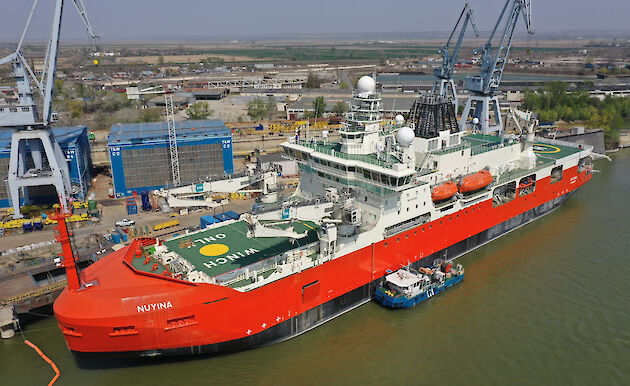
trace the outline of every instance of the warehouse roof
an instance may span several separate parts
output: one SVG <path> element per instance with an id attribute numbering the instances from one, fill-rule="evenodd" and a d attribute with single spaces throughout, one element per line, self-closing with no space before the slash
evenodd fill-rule
<path id="1" fill-rule="evenodd" d="M 168 136 L 168 128 L 166 122 L 149 122 L 147 123 L 121 124 L 116 124 L 111 127 L 108 139 L 109 144 L 124 143 L 128 143 L 137 140 L 166 139 Z M 223 136 L 227 136 L 231 134 L 231 130 L 227 128 L 222 120 L 187 120 L 185 121 L 175 121 L 176 132 L 178 140 L 190 137 L 198 138 L 200 137 Z"/>
<path id="2" fill-rule="evenodd" d="M 73 126 L 71 127 L 57 127 L 53 128 L 53 132 L 56 139 L 62 147 L 71 147 L 75 145 L 77 140 L 84 132 L 87 134 L 87 126 Z M 8 152 L 10 148 L 12 132 L 11 130 L 0 130 L 0 152 Z"/>

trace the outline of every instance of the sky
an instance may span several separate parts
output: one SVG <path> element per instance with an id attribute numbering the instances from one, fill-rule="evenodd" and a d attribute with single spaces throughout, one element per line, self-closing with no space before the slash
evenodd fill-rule
<path id="1" fill-rule="evenodd" d="M 464 4 L 465 0 L 363 0 L 359 1 L 341 0 L 225 0 L 221 1 L 183 0 L 83 0 L 92 23 L 104 40 L 179 40 L 183 39 L 216 40 L 235 38 L 293 37 L 300 35 L 339 35 L 369 33 L 418 33 L 451 30 Z M 621 30 L 630 31 L 630 0 L 532 0 L 532 23 L 535 31 L 546 32 L 567 31 Z M 3 4 L 0 22 L 0 41 L 16 41 L 22 32 L 31 4 L 30 0 L 1 0 Z M 479 29 L 485 31 L 492 29 L 505 0 L 469 0 Z M 85 31 L 71 0 L 66 0 L 61 39 L 72 40 L 86 37 Z M 49 33 L 53 0 L 42 0 L 28 37 L 32 40 L 44 39 Z M 524 23 L 520 20 L 516 31 L 524 31 Z"/>

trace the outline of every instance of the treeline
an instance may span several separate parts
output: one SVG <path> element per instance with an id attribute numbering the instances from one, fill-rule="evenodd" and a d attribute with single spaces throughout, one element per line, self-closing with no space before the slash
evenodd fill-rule
<path id="1" fill-rule="evenodd" d="M 100 130 L 109 129 L 114 123 L 134 123 L 160 121 L 162 110 L 158 108 L 148 108 L 128 99 L 125 94 L 107 90 L 94 90 L 82 84 L 67 84 L 59 79 L 55 81 L 55 92 L 54 109 L 60 113 L 58 126 L 84 124 L 88 123 L 91 129 Z M 86 122 L 87 117 L 92 118 L 93 122 Z"/>
<path id="2" fill-rule="evenodd" d="M 568 84 L 561 82 L 550 82 L 543 88 L 536 91 L 526 90 L 525 93 L 523 107 L 539 114 L 541 122 L 562 120 L 568 122 L 579 122 L 587 127 L 603 129 L 607 148 L 614 148 L 618 146 L 619 138 L 619 130 L 630 127 L 630 98 L 625 98 L 608 96 L 603 100 L 591 98 L 587 90 L 568 91 Z"/>

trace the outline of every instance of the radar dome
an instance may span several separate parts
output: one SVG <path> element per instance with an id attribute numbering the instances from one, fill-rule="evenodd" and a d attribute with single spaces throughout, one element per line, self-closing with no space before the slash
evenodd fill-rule
<path id="1" fill-rule="evenodd" d="M 479 123 L 479 118 L 475 117 L 474 117 L 472 121 L 474 125 L 478 125 Z"/>
<path id="2" fill-rule="evenodd" d="M 398 114 L 399 115 L 396 115 L 394 119 L 396 124 L 398 125 L 402 125 L 405 121 L 404 117 L 402 115 Z"/>
<path id="3" fill-rule="evenodd" d="M 406 146 L 410 145 L 415 137 L 414 130 L 409 127 L 403 127 L 398 130 L 398 131 L 396 135 L 397 142 L 404 146 Z"/>
<path id="4" fill-rule="evenodd" d="M 358 92 L 361 94 L 370 94 L 375 93 L 376 89 L 376 83 L 375 81 L 372 77 L 368 76 L 363 76 L 358 80 L 357 85 Z"/>

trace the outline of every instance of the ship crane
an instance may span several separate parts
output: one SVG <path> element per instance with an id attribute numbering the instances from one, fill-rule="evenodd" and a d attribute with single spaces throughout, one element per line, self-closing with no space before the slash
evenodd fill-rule
<path id="1" fill-rule="evenodd" d="M 260 223 L 260 221 L 254 216 L 248 213 L 241 215 L 241 217 L 248 225 L 248 230 L 247 237 L 250 238 L 277 237 L 287 237 L 293 240 L 302 238 L 307 236 L 308 232 L 299 233 L 295 232 L 292 226 L 284 229 L 271 228 Z M 281 221 L 280 223 L 286 223 L 289 221 Z"/>
<path id="2" fill-rule="evenodd" d="M 11 62 L 12 69 L 11 76 L 16 79 L 18 98 L 18 103 L 10 106 L 0 106 L 0 128 L 12 130 L 11 150 L 8 177 L 8 184 L 11 202 L 14 210 L 14 218 L 21 218 L 20 207 L 20 189 L 22 189 L 24 201 L 28 201 L 28 188 L 33 186 L 54 185 L 62 205 L 65 206 L 71 187 L 67 163 L 64 155 L 53 134 L 50 126 L 54 119 L 52 108 L 64 0 L 56 0 L 52 25 L 52 31 L 49 39 L 41 78 L 37 77 L 21 52 L 21 48 L 40 0 L 34 0 L 23 31 L 14 53 L 0 59 L 0 65 Z M 91 40 L 98 37 L 89 21 L 82 0 L 73 0 L 73 3 L 86 27 Z M 27 143 L 30 151 L 34 167 L 27 171 Z M 36 86 L 42 102 L 38 105 L 31 82 Z M 44 159 L 48 161 L 44 166 Z"/>
<path id="3" fill-rule="evenodd" d="M 466 3 L 446 43 L 439 51 L 442 55 L 442 65 L 434 69 L 434 76 L 438 78 L 435 82 L 431 92 L 432 95 L 438 95 L 442 97 L 452 99 L 456 113 L 458 110 L 458 104 L 456 88 L 453 80 L 454 68 L 463 40 L 469 22 L 474 30 L 476 36 L 478 37 L 478 32 L 473 17 L 473 12 L 468 3 Z M 450 47 L 451 41 L 460 23 L 462 22 L 461 28 L 458 39 L 452 53 L 450 53 Z"/>
<path id="4" fill-rule="evenodd" d="M 519 17 L 522 13 L 528 34 L 532 34 L 531 23 L 531 0 L 506 0 L 495 26 L 486 44 L 473 53 L 481 53 L 481 71 L 480 75 L 466 77 L 466 88 L 471 94 L 467 101 L 460 120 L 460 130 L 477 130 L 484 134 L 496 132 L 502 132 L 503 128 L 498 99 L 496 93 L 499 87 L 511 45 L 514 31 Z M 502 33 L 498 47 L 493 47 L 492 42 L 503 21 Z M 491 125 L 491 111 L 495 117 Z"/>

